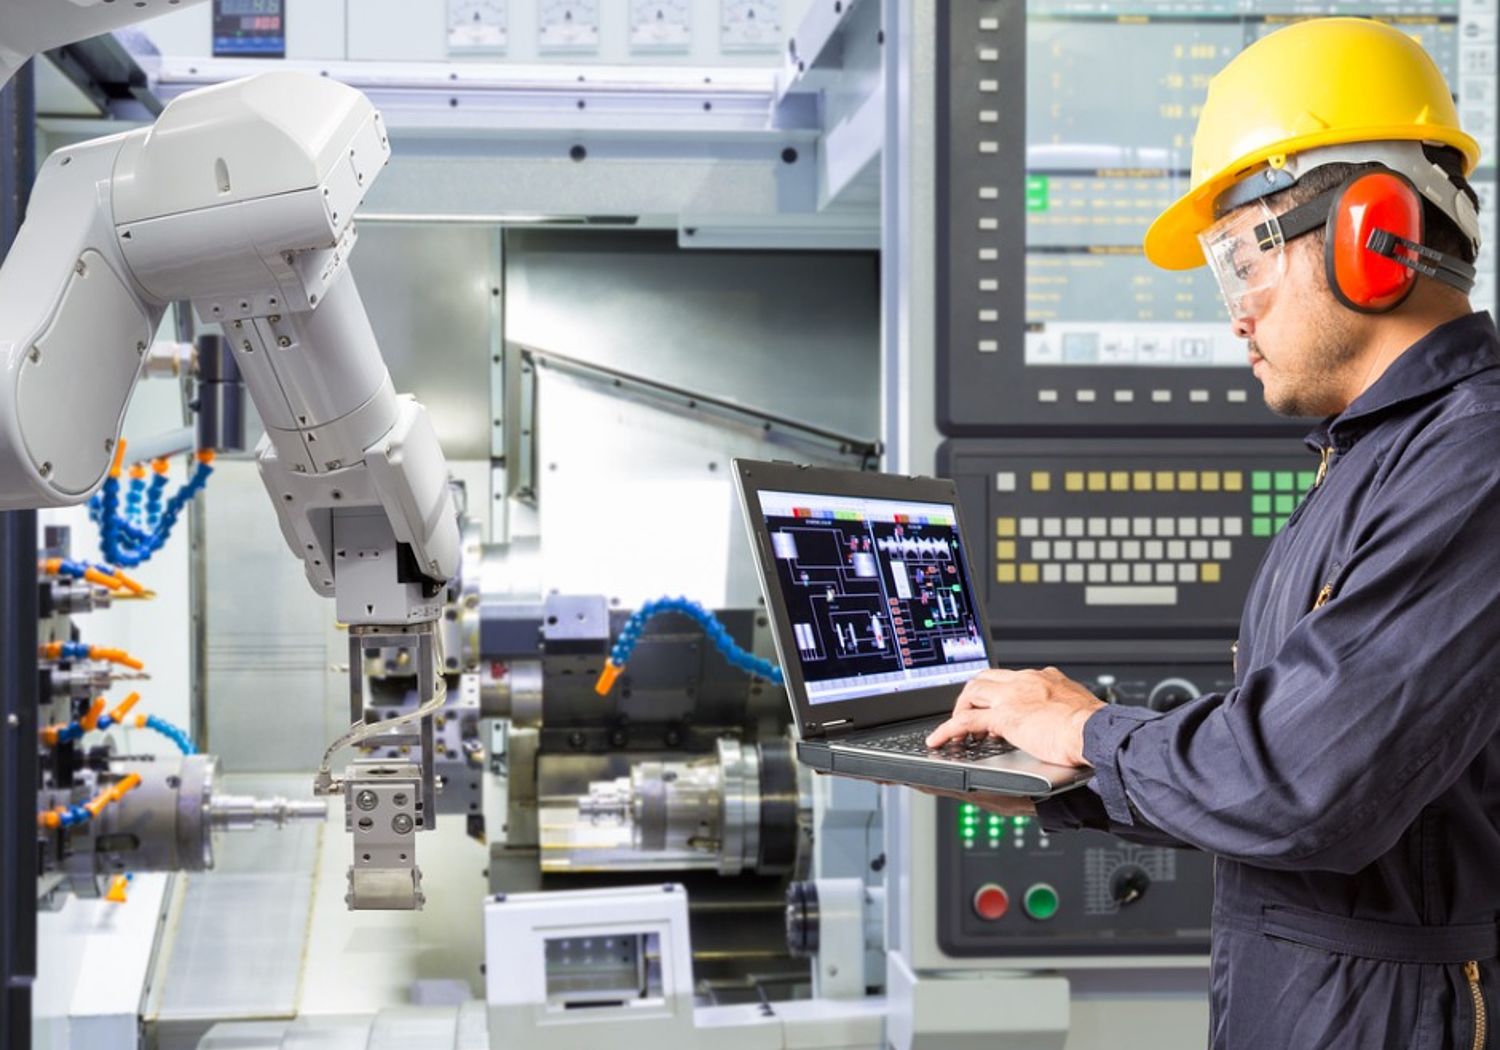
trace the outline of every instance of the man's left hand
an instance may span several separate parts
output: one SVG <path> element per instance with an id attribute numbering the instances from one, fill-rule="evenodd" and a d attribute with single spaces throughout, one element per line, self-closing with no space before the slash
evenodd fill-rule
<path id="1" fill-rule="evenodd" d="M 938 747 L 950 740 L 967 735 L 1001 737 L 1039 760 L 1062 765 L 1087 766 L 1083 753 L 1083 725 L 1091 715 L 1105 705 L 1084 686 L 1072 680 L 1052 666 L 1040 671 L 985 670 L 969 682 L 961 694 L 951 717 L 927 738 L 928 747 Z"/>

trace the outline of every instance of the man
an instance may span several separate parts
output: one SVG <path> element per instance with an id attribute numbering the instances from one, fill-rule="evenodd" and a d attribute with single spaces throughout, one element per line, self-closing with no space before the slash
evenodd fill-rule
<path id="1" fill-rule="evenodd" d="M 1478 240 L 1477 203 L 1463 178 L 1478 163 L 1478 144 L 1459 129 L 1449 90 L 1425 52 L 1398 30 L 1357 19 L 1325 19 L 1285 27 L 1247 49 L 1213 80 L 1195 138 L 1191 190 L 1162 214 L 1145 237 L 1146 255 L 1171 270 L 1211 263 L 1268 405 L 1280 414 L 1328 417 L 1308 437 L 1320 463 L 1317 485 L 1272 544 L 1249 594 L 1236 647 L 1236 687 L 1164 713 L 1103 704 L 1057 671 L 986 671 L 970 683 L 931 745 L 965 734 L 997 734 L 1045 760 L 1093 766 L 1092 784 L 1034 807 L 1048 829 L 1099 828 L 1138 841 L 1200 849 L 1217 856 L 1211 989 L 1211 1043 L 1222 1048 L 1484 1047 L 1500 981 L 1496 927 L 1500 904 L 1500 396 L 1500 342 L 1488 313 L 1472 313 L 1467 297 Z M 997 804 L 997 809 L 1026 813 L 1028 802 Z"/>

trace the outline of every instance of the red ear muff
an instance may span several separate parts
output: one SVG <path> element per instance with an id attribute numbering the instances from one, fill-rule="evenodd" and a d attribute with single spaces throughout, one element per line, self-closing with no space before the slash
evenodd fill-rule
<path id="1" fill-rule="evenodd" d="M 1363 313 L 1383 313 L 1396 307 L 1410 294 L 1418 275 L 1413 269 L 1368 247 L 1372 233 L 1381 231 L 1420 245 L 1424 234 L 1421 202 L 1415 187 L 1404 175 L 1388 170 L 1357 172 L 1337 190 L 1327 213 L 1325 244 L 1325 266 L 1330 287 L 1344 305 Z"/>

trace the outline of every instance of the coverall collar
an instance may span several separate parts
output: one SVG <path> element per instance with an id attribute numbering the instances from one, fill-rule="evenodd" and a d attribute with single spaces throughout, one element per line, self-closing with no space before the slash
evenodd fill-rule
<path id="1" fill-rule="evenodd" d="M 1341 451 L 1351 447 L 1384 413 L 1397 406 L 1448 387 L 1480 371 L 1500 366 L 1500 340 L 1493 320 L 1487 311 L 1478 311 L 1437 326 L 1402 353 L 1373 384 L 1342 413 L 1324 420 L 1306 436 L 1306 444 L 1318 451 L 1331 445 Z"/>

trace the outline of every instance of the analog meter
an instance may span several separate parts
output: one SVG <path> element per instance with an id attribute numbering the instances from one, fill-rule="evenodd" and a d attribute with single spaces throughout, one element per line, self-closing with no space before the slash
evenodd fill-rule
<path id="1" fill-rule="evenodd" d="M 691 45 L 691 0 L 630 0 L 630 47 L 636 51 L 669 51 L 680 52 L 689 50 Z"/>
<path id="2" fill-rule="evenodd" d="M 597 50 L 599 43 L 599 0 L 541 0 L 538 11 L 538 36 L 539 50 L 546 52 L 580 52 Z"/>
<path id="3" fill-rule="evenodd" d="M 447 43 L 449 55 L 504 53 L 508 42 L 508 19 L 507 0 L 448 0 Z"/>

